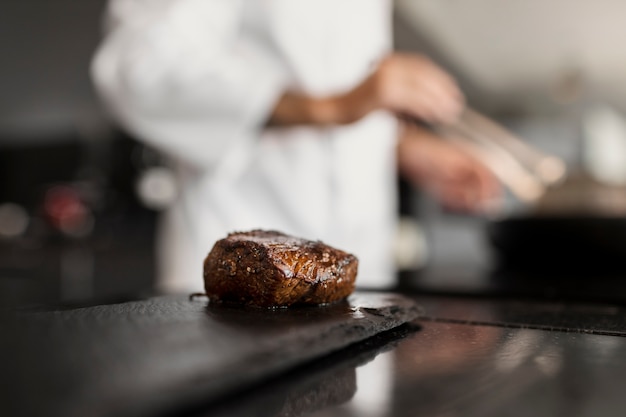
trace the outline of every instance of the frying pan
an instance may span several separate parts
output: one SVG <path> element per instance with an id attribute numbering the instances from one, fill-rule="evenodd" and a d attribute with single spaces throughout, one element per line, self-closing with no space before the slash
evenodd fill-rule
<path id="1" fill-rule="evenodd" d="M 626 192 L 620 187 L 604 184 L 583 173 L 568 175 L 562 184 L 548 189 L 544 195 L 523 214 L 504 218 L 487 222 L 486 233 L 501 266 L 517 269 L 532 269 L 584 272 L 607 272 L 626 271 Z"/>
<path id="2" fill-rule="evenodd" d="M 542 152 L 529 145 L 489 118 L 469 109 L 455 125 L 440 127 L 440 133 L 456 141 L 484 162 L 502 182 L 526 207 L 525 211 L 512 215 L 500 215 L 486 222 L 486 236 L 494 251 L 500 267 L 531 270 L 586 271 L 626 271 L 626 189 L 598 181 L 585 172 L 567 172 L 565 165 L 560 159 Z"/>
<path id="3" fill-rule="evenodd" d="M 487 223 L 487 236 L 495 250 L 498 266 L 505 269 L 554 271 L 565 272 L 626 272 L 626 220 L 621 218 L 590 216 L 569 216 L 553 217 L 530 216 L 510 218 Z"/>

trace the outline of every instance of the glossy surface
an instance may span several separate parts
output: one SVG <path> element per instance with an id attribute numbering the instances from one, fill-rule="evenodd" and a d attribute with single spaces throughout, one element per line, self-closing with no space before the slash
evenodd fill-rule
<path id="1" fill-rule="evenodd" d="M 626 336 L 626 308 L 620 304 L 579 302 L 528 300 L 517 299 L 474 297 L 414 296 L 424 311 L 423 320 L 451 322 L 470 324 L 487 324 L 499 326 L 541 329 L 552 331 L 562 331 L 611 335 Z"/>
<path id="2" fill-rule="evenodd" d="M 379 354 L 372 360 L 355 368 L 353 376 L 338 362 L 334 375 L 328 371 L 322 376 L 290 376 L 289 385 L 284 380 L 280 386 L 293 388 L 282 393 L 283 400 L 271 408 L 267 407 L 268 396 L 259 393 L 271 391 L 271 385 L 215 406 L 195 415 L 206 416 L 234 416 L 255 415 L 264 417 L 295 415 L 322 417 L 367 416 L 371 417 L 458 416 L 594 416 L 622 416 L 626 405 L 622 382 L 626 373 L 626 338 L 610 336 L 439 322 L 423 322 L 421 330 L 407 335 L 388 351 Z M 340 404 L 332 403 L 296 414 L 290 414 L 295 404 L 310 403 L 313 391 L 323 396 L 323 387 L 338 385 L 354 377 L 357 390 Z M 310 390 L 301 390 L 306 385 Z"/>
<path id="3" fill-rule="evenodd" d="M 227 237 L 216 242 L 204 262 L 204 288 L 211 300 L 232 302 L 263 307 L 281 307 L 300 304 L 315 305 L 332 303 L 345 298 L 354 291 L 358 265 L 358 261 L 355 256 L 327 245 L 319 241 L 306 240 L 275 231 L 255 230 L 248 232 L 231 233 Z"/>
<path id="4" fill-rule="evenodd" d="M 267 380 L 251 389 L 237 392 L 209 404 L 197 404 L 195 409 L 187 409 L 187 413 L 180 414 L 189 416 L 234 417 L 254 416 L 258 417 L 299 416 L 338 406 L 350 401 L 363 386 L 362 380 L 357 387 L 357 368 L 368 364 L 380 354 L 390 351 L 396 347 L 399 341 L 418 330 L 416 325 L 406 324 L 379 334 L 360 343 L 356 344 Z"/>
<path id="5" fill-rule="evenodd" d="M 208 401 L 263 380 L 293 367 L 395 327 L 416 317 L 419 311 L 412 300 L 398 295 L 377 293 L 356 293 L 346 301 L 329 306 L 272 310 L 207 304 L 206 298 L 190 300 L 186 297 L 158 297 L 141 301 L 62 311 L 23 312 L 4 323 L 0 321 L 4 336 L 0 341 L 0 355 L 4 360 L 0 374 L 0 410 L 2 415 L 57 416 L 127 416 L 159 414 L 200 401 Z"/>
<path id="6" fill-rule="evenodd" d="M 84 415 L 106 414 L 102 410 L 120 415 L 213 417 L 262 417 L 297 416 L 322 417 L 437 417 L 544 416 L 603 417 L 622 416 L 626 408 L 623 381 L 626 377 L 626 309 L 618 305 L 592 303 L 531 301 L 519 299 L 426 296 L 417 295 L 412 298 L 424 309 L 422 318 L 322 356 L 229 390 L 221 395 L 213 395 L 210 386 L 191 379 L 194 385 L 186 384 L 180 377 L 198 376 L 198 369 L 184 364 L 198 355 L 169 355 L 162 364 L 149 345 L 157 342 L 157 335 L 145 341 L 145 335 L 125 335 L 122 340 L 141 342 L 142 355 L 132 356 L 139 365 L 126 362 L 122 372 L 85 361 L 90 352 L 71 348 L 84 342 L 84 330 L 70 336 L 66 358 L 74 361 L 73 366 L 56 370 L 55 383 L 29 397 L 21 404 L 54 405 L 61 394 L 75 402 L 89 393 L 92 407 L 82 409 Z M 234 331 L 245 331 L 249 339 L 256 342 L 245 347 L 232 344 L 231 349 L 263 350 L 263 336 L 274 329 L 303 335 L 337 316 L 337 311 L 325 318 L 301 315 L 294 321 L 280 314 L 251 323 L 247 314 L 233 310 L 216 313 L 221 325 Z M 189 353 L 198 341 L 182 335 L 194 333 L 180 323 L 180 310 L 166 311 L 168 317 L 177 317 L 161 335 L 169 344 Z M 40 358 L 22 367 L 14 381 L 29 387 L 41 387 Z M 156 389 L 150 372 L 140 364 L 156 366 L 162 371 L 168 369 L 169 392 Z M 349 315 L 353 319 L 375 316 L 378 311 L 361 298 L 360 307 L 344 309 L 338 316 Z M 118 397 L 114 407 L 109 406 L 110 392 L 99 388 L 103 381 L 126 390 L 129 397 Z M 116 338 L 100 338 L 101 345 L 91 347 L 119 353 L 123 347 Z M 281 339 L 274 354 L 282 355 L 299 347 L 309 352 L 311 346 L 298 344 L 289 350 L 287 339 Z M 49 352 L 53 346 L 47 329 L 38 339 L 41 352 Z M 133 323 L 110 335 L 120 337 L 143 323 L 135 317 Z M 239 361 L 241 376 L 253 373 L 256 368 Z M 226 370 L 215 377 L 218 384 L 227 384 L 230 376 Z M 164 406 L 163 397 L 177 395 L 178 402 Z M 58 409 L 48 407 L 43 415 L 53 415 Z M 94 331 L 93 321 L 85 321 L 81 324 Z M 348 333 L 360 330 L 358 325 L 344 330 Z M 272 360 L 273 355 L 266 352 L 262 360 Z M 189 390 L 194 396 L 181 395 L 181 390 Z M 55 413 L 62 415 L 82 415 L 77 413 Z"/>
<path id="7" fill-rule="evenodd" d="M 398 416 L 426 415 L 433 416 L 622 416 L 626 402 L 621 385 L 626 369 L 626 338 L 483 326 L 440 323 L 425 323 L 421 332 L 410 337 L 382 360 L 389 363 L 392 374 L 391 393 L 380 410 L 392 410 L 391 415 Z M 373 415 L 389 415 L 384 411 Z"/>

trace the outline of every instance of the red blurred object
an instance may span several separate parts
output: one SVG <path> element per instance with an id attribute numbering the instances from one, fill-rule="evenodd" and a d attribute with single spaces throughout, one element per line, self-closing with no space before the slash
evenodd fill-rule
<path id="1" fill-rule="evenodd" d="M 52 226 L 65 234 L 72 236 L 84 236 L 90 232 L 93 224 L 93 217 L 90 210 L 84 203 L 78 191 L 73 187 L 66 185 L 55 185 L 46 191 L 43 204 L 44 216 Z"/>

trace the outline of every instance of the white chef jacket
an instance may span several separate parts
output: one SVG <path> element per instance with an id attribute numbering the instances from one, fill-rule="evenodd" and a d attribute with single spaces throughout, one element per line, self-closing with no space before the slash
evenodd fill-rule
<path id="1" fill-rule="evenodd" d="M 391 46 L 391 3 L 387 0 L 111 0 L 108 6 L 106 34 L 92 61 L 92 76 L 98 91 L 118 122 L 138 138 L 170 156 L 178 183 L 178 197 L 163 216 L 158 243 L 159 288 L 172 292 L 202 290 L 202 263 L 215 241 L 231 232 L 259 228 L 276 230 L 325 243 L 355 254 L 359 259 L 358 285 L 362 287 L 383 287 L 393 283 L 394 271 L 392 245 L 396 221 L 396 172 L 395 168 L 396 120 L 389 114 L 379 111 L 347 126 L 268 128 L 264 125 L 282 92 L 293 90 L 320 97 L 344 92 L 360 84 Z"/>

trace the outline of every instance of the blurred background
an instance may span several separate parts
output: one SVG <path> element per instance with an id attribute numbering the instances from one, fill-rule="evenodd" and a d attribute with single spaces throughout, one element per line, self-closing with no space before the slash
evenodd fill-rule
<path id="1" fill-rule="evenodd" d="M 136 297 L 151 293 L 154 273 L 153 235 L 158 214 L 176 194 L 159 154 L 142 145 L 111 124 L 95 96 L 88 75 L 89 62 L 98 43 L 105 0 L 7 1 L 0 2 L 0 92 L 0 306 L 30 303 L 57 303 L 76 304 Z M 425 52 L 457 76 L 472 106 L 497 120 L 537 148 L 563 158 L 571 172 L 594 184 L 594 191 L 558 201 L 604 201 L 597 188 L 609 189 L 610 208 L 603 207 L 602 217 L 622 221 L 621 193 L 626 180 L 626 125 L 622 119 L 626 101 L 626 27 L 621 20 L 626 13 L 626 3 L 618 0 L 530 0 L 505 2 L 496 0 L 395 0 L 395 49 Z M 400 263 L 413 282 L 428 287 L 461 288 L 474 277 L 494 268 L 498 248 L 510 241 L 494 245 L 492 224 L 530 212 L 531 208 L 509 195 L 497 219 L 484 216 L 466 216 L 445 212 L 426 196 L 404 187 L 401 207 L 405 237 Z M 575 212 L 571 203 L 566 214 L 596 218 L 596 206 Z M 447 282 L 441 275 L 416 272 L 444 270 L 455 279 Z M 620 222 L 610 226 L 617 238 L 626 237 Z"/>
<path id="2" fill-rule="evenodd" d="M 153 272 L 152 240 L 156 211 L 142 200 L 136 190 L 136 184 L 142 173 L 159 164 L 159 158 L 110 124 L 94 94 L 88 72 L 90 59 L 99 40 L 104 0 L 46 2 L 37 0 L 23 2 L 10 0 L 0 3 L 0 50 L 3 54 L 0 67 L 0 244 L 0 305 L 31 303 L 80 303 L 92 300 L 134 296 L 150 289 Z"/>

